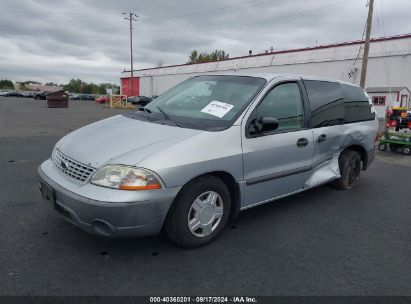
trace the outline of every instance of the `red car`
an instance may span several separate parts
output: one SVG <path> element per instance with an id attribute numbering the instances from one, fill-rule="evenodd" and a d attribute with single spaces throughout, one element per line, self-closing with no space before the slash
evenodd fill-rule
<path id="1" fill-rule="evenodd" d="M 107 96 L 102 96 L 95 99 L 95 101 L 99 103 L 106 103 L 108 100 Z"/>

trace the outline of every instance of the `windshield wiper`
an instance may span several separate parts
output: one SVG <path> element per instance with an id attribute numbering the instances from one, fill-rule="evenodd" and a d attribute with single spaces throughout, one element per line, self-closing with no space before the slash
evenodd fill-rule
<path id="1" fill-rule="evenodd" d="M 181 127 L 181 126 L 169 117 L 159 106 L 156 106 L 156 107 L 160 112 L 166 119 L 167 120 L 168 120 L 175 124 L 176 126 Z"/>
<path id="2" fill-rule="evenodd" d="M 144 107 L 140 107 L 136 110 L 143 111 L 148 113 L 152 113 L 151 110 L 148 109 Z"/>

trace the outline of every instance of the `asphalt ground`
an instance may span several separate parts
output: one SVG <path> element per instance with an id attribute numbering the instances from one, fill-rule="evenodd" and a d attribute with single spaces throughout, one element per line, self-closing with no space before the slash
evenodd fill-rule
<path id="1" fill-rule="evenodd" d="M 47 109 L 45 101 L 0 97 L 0 295 L 228 295 L 406 295 L 411 296 L 411 157 L 389 152 L 379 153 L 371 168 L 362 174 L 358 187 L 349 191 L 338 191 L 327 185 L 287 198 L 242 212 L 239 217 L 231 222 L 221 236 L 208 246 L 191 250 L 182 249 L 174 244 L 164 235 L 136 239 L 110 240 L 88 235 L 65 221 L 41 198 L 37 185 L 37 166 L 50 156 L 53 145 L 65 134 L 83 125 L 122 112 L 108 109 L 89 101 L 73 101 L 68 109 Z"/>

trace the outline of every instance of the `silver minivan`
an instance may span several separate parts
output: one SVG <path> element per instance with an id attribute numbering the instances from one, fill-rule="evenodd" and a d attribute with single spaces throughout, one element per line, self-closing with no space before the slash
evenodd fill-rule
<path id="1" fill-rule="evenodd" d="M 146 106 L 129 112 L 102 120 L 81 128 L 63 137 L 54 147 L 51 158 L 42 163 L 38 170 L 42 195 L 67 220 L 87 232 L 106 237 L 131 237 L 158 234 L 163 228 L 171 239 L 185 247 L 197 247 L 210 242 L 220 234 L 230 217 L 235 217 L 240 211 L 330 182 L 340 189 L 349 189 L 357 185 L 361 170 L 365 170 L 373 160 L 378 124 L 374 108 L 366 92 L 358 86 L 334 80 L 302 76 L 266 74 L 235 74 L 229 75 L 202 75 L 191 78 L 172 88 Z"/>

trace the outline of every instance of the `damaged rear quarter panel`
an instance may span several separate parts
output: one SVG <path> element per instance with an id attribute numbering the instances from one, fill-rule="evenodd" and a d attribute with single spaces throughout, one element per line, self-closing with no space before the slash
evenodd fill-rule
<path id="1" fill-rule="evenodd" d="M 331 141 L 326 145 L 321 146 L 322 143 L 315 142 L 316 146 L 314 150 L 312 175 L 311 173 L 304 186 L 305 189 L 311 188 L 341 177 L 340 173 L 338 161 L 340 153 L 351 146 L 361 146 L 367 152 L 374 150 L 374 142 L 377 134 L 378 126 L 378 119 L 372 121 L 359 122 L 336 126 L 317 129 L 314 130 L 316 139 L 320 133 L 324 132 Z"/>

